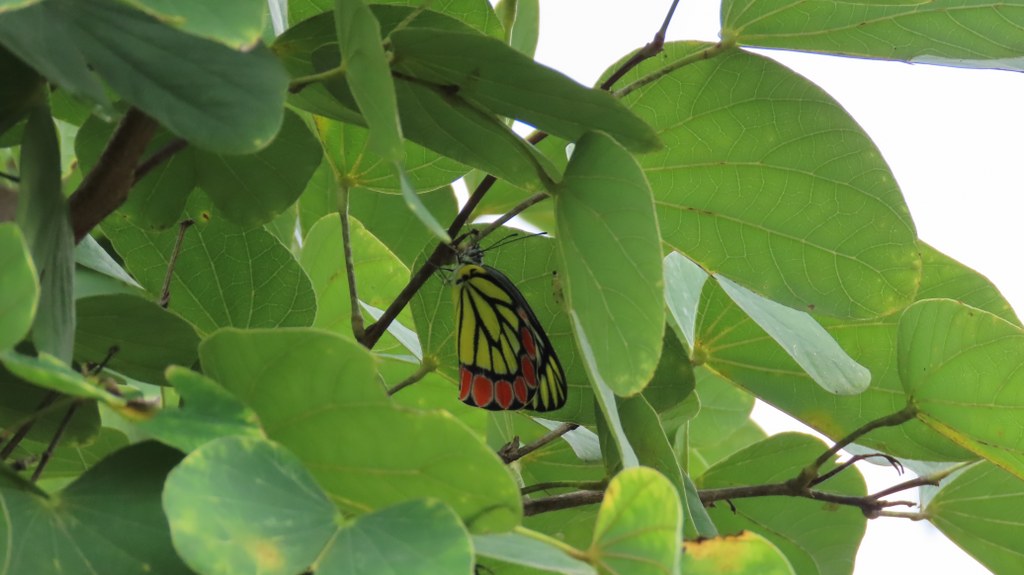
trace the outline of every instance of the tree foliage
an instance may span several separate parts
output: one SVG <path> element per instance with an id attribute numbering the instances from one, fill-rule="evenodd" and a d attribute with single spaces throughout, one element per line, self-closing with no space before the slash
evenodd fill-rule
<path id="1" fill-rule="evenodd" d="M 1011 307 L 984 277 L 921 242 L 895 179 L 869 135 L 822 88 L 747 47 L 768 47 L 877 59 L 1021 71 L 1024 3 L 725 0 L 720 43 L 663 41 L 670 15 L 650 44 L 610 64 L 599 86 L 589 89 L 532 60 L 540 20 L 537 0 L 288 1 L 0 0 L 0 457 L 0 573 L 322 574 L 465 573 L 663 574 L 720 572 L 724 560 L 743 573 L 849 574 L 868 519 L 885 516 L 927 520 L 996 573 L 1023 570 L 1024 329 Z M 522 290 L 564 365 L 570 392 L 565 408 L 549 413 L 483 411 L 458 402 L 453 301 L 444 271 L 469 241 L 496 243 L 513 215 L 550 234 L 502 244 L 486 256 Z M 768 437 L 749 417 L 755 396 L 804 421 L 833 442 L 791 432 Z M 865 457 L 911 467 L 922 476 L 870 494 L 852 461 Z M 898 494 L 926 485 L 939 486 L 914 510 Z M 470 202 L 458 206 L 450 184 L 461 178 L 471 189 Z M 491 225 L 468 226 L 481 215 L 501 216 Z M 537 130 L 523 137 L 512 119 Z"/>

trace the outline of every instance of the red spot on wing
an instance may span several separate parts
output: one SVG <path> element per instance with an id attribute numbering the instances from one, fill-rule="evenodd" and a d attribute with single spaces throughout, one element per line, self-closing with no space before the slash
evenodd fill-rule
<path id="1" fill-rule="evenodd" d="M 472 400 L 475 405 L 481 407 L 486 407 L 491 403 L 494 393 L 494 384 L 490 379 L 483 375 L 477 375 L 473 378 L 472 393 Z"/>
<path id="2" fill-rule="evenodd" d="M 524 355 L 520 357 L 520 364 L 521 372 L 527 386 L 531 389 L 537 388 L 537 382 L 534 364 L 533 363 L 530 358 Z"/>
<path id="3" fill-rule="evenodd" d="M 467 367 L 463 366 L 460 369 L 460 388 L 459 397 L 460 401 L 466 402 L 470 398 L 472 375 Z"/>
<path id="4" fill-rule="evenodd" d="M 508 409 L 512 406 L 514 399 L 513 384 L 506 380 L 499 380 L 495 385 L 495 398 L 499 407 L 502 409 Z"/>
<path id="5" fill-rule="evenodd" d="M 514 385 L 513 383 L 515 396 L 519 403 L 526 404 L 529 397 L 529 394 L 526 382 L 523 376 L 520 376 L 515 379 Z"/>
<path id="6" fill-rule="evenodd" d="M 520 334 L 521 342 L 526 351 L 527 355 L 532 359 L 536 359 L 536 349 L 534 339 L 532 334 L 526 325 L 523 325 Z"/>

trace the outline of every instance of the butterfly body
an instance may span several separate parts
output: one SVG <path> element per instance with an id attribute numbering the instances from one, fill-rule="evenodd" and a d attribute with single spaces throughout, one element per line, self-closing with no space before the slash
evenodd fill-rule
<path id="1" fill-rule="evenodd" d="M 522 294 L 509 278 L 495 268 L 479 263 L 479 256 L 474 252 L 474 256 L 460 266 L 454 273 L 454 300 L 456 311 L 456 338 L 459 363 L 459 397 L 464 403 L 490 410 L 513 410 L 525 408 L 537 411 L 552 411 L 564 405 L 567 389 L 563 369 L 547 336 Z"/>

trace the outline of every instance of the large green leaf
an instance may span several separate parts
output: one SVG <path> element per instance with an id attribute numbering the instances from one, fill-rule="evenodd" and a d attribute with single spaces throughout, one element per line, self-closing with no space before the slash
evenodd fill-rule
<path id="1" fill-rule="evenodd" d="M 461 33 L 409 28 L 394 31 L 390 36 L 394 54 L 394 71 L 437 86 L 501 115 L 513 118 L 560 137 L 575 141 L 591 130 L 603 130 L 632 151 L 649 151 L 660 147 L 660 142 L 650 127 L 626 109 L 607 92 L 582 86 L 557 71 L 545 67 L 500 41 L 474 33 Z"/>
<path id="2" fill-rule="evenodd" d="M 313 326 L 352 337 L 352 311 L 340 220 L 337 214 L 326 215 L 312 227 L 307 235 L 301 251 L 300 262 L 310 279 L 317 296 L 317 313 Z M 364 228 L 358 220 L 350 219 L 350 249 L 360 300 L 378 308 L 385 308 L 403 289 L 409 278 L 409 270 L 378 240 Z M 396 343 L 391 340 L 380 342 L 374 349 L 378 352 L 395 352 Z M 405 325 L 412 327 L 412 312 L 406 309 L 397 319 Z"/>
<path id="3" fill-rule="evenodd" d="M 1020 371 L 1024 360 L 1024 330 L 990 313 L 953 300 L 936 299 L 920 301 L 909 308 L 900 319 L 898 343 L 899 373 L 919 419 L 962 446 L 990 460 L 1019 477 L 1024 478 L 1024 439 L 1019 432 L 1021 419 L 1024 415 L 1024 374 Z"/>
<path id="4" fill-rule="evenodd" d="M 97 296 L 81 299 L 76 302 L 77 322 L 75 338 L 75 356 L 78 361 L 101 362 L 113 347 L 117 348 L 107 366 L 132 378 L 155 384 L 165 384 L 164 369 L 171 364 L 192 365 L 197 360 L 199 339 L 193 327 L 176 315 L 153 302 L 133 295 L 115 294 Z"/>
<path id="5" fill-rule="evenodd" d="M 71 27 L 59 13 L 54 2 L 33 2 L 22 9 L 6 12 L 0 9 L 0 44 L 49 80 L 74 95 L 87 99 L 104 108 L 108 108 L 110 104 L 102 83 L 89 66 L 71 33 Z"/>
<path id="6" fill-rule="evenodd" d="M 402 136 L 398 116 L 394 85 L 392 81 L 389 60 L 382 45 L 380 26 L 373 14 L 362 0 L 336 0 L 334 13 L 338 44 L 341 52 L 340 66 L 345 70 L 345 75 L 360 112 L 369 127 L 368 147 L 390 162 L 402 161 Z"/>
<path id="7" fill-rule="evenodd" d="M 38 302 L 40 288 L 37 273 L 33 265 L 31 255 L 19 228 L 14 223 L 1 223 L 0 228 L 0 293 L 4 294 L 0 302 L 0 350 L 12 347 L 26 336 L 33 322 Z"/>
<path id="8" fill-rule="evenodd" d="M 43 573 L 94 574 L 98 568 L 107 573 L 152 573 L 156 575 L 186 574 L 190 572 L 175 553 L 160 502 L 165 476 L 181 457 L 178 452 L 155 443 L 142 443 L 124 449 L 105 459 L 57 495 L 49 497 L 30 484 L 4 470 L 0 471 L 0 545 L 0 560 L 7 573 Z"/>
<path id="9" fill-rule="evenodd" d="M 324 331 L 308 329 L 242 331 L 225 328 L 207 339 L 199 348 L 204 370 L 255 410 L 267 435 L 292 450 L 344 512 L 366 512 L 412 498 L 433 497 L 446 501 L 474 531 L 506 530 L 518 522 L 522 512 L 517 485 L 498 457 L 480 439 L 448 413 L 394 407 L 387 401 L 370 353 L 355 342 Z"/>
<path id="10" fill-rule="evenodd" d="M 753 532 L 747 531 L 734 536 L 690 541 L 685 541 L 682 562 L 682 571 L 688 575 L 720 575 L 725 569 L 732 575 L 796 575 L 796 572 L 778 548 L 765 538 Z"/>
<path id="11" fill-rule="evenodd" d="M 708 511 L 723 535 L 750 530 L 762 535 L 782 551 L 797 573 L 812 575 L 852 573 L 855 556 L 866 527 L 866 519 L 859 509 L 810 500 L 784 497 L 761 497 L 733 501 L 735 512 L 727 505 L 717 505 Z M 698 485 L 707 489 L 783 482 L 793 478 L 805 467 L 827 449 L 827 445 L 812 437 L 794 433 L 783 433 L 769 438 L 736 453 L 713 467 L 698 479 Z M 852 467 L 823 483 L 820 488 L 833 493 L 857 496 L 866 495 L 866 487 L 858 471 Z M 834 466 L 833 460 L 821 469 L 825 471 Z"/>
<path id="12" fill-rule="evenodd" d="M 246 0 L 221 0 L 212 3 L 202 0 L 128 0 L 129 3 L 167 23 L 191 34 L 216 40 L 234 48 L 243 50 L 251 46 L 260 39 L 264 27 L 265 11 L 258 1 Z"/>
<path id="13" fill-rule="evenodd" d="M 281 125 L 287 76 L 276 58 L 261 46 L 242 53 L 215 42 L 187 34 L 114 0 L 79 2 L 75 0 L 50 0 L 40 5 L 47 10 L 48 27 L 33 30 L 35 34 L 45 29 L 50 37 L 67 31 L 86 60 L 119 95 L 157 120 L 163 126 L 201 148 L 218 153 L 244 153 L 256 151 L 269 143 Z"/>
<path id="14" fill-rule="evenodd" d="M 405 502 L 361 517 L 339 530 L 330 547 L 319 562 L 316 572 L 326 575 L 372 575 L 390 573 L 409 575 L 458 574 L 471 572 L 473 561 L 472 545 L 465 528 L 451 508 L 435 500 Z"/>
<path id="15" fill-rule="evenodd" d="M 522 565 L 538 570 L 566 575 L 596 575 L 595 569 L 588 564 L 569 556 L 562 550 L 541 540 L 530 537 L 520 532 L 502 534 L 478 535 L 473 537 L 473 545 L 478 556 L 501 560 L 505 562 Z"/>
<path id="16" fill-rule="evenodd" d="M 587 553 L 602 575 L 625 573 L 636 575 L 678 575 L 681 556 L 682 524 L 682 512 L 678 497 L 670 482 L 657 472 L 648 468 L 638 467 L 626 470 L 616 476 L 607 488 L 597 520 L 592 544 Z"/>
<path id="17" fill-rule="evenodd" d="M 1024 514 L 1024 485 L 1019 477 L 1009 473 L 990 463 L 979 463 L 954 479 L 939 491 L 924 510 L 930 521 L 954 542 L 995 573 L 1014 573 L 1024 570 L 1024 556 L 1021 552 L 1020 542 L 1024 532 L 1024 524 L 1021 520 Z"/>
<path id="18" fill-rule="evenodd" d="M 316 313 L 315 296 L 308 278 L 288 250 L 272 234 L 261 228 L 245 230 L 210 212 L 209 205 L 196 194 L 189 201 L 187 214 L 196 222 L 186 233 L 170 285 L 170 308 L 192 324 L 201 335 L 222 326 L 252 327 L 299 326 L 311 324 Z M 160 294 L 178 230 L 151 231 L 134 224 L 124 214 L 116 213 L 104 220 L 103 229 L 135 278 L 154 296 Z"/>
<path id="19" fill-rule="evenodd" d="M 870 58 L 877 58 L 975 68 L 991 68 L 1024 71 L 1024 45 L 1020 40 L 1020 30 L 1024 25 L 1024 9 L 1019 2 L 976 2 L 960 0 L 940 0 L 892 2 L 835 2 L 828 0 L 814 0 L 795 3 L 785 0 L 728 0 L 722 4 L 723 37 L 745 45 L 802 50 Z"/>
<path id="20" fill-rule="evenodd" d="M 694 363 L 705 362 L 706 366 L 830 437 L 839 439 L 870 420 L 891 414 L 905 407 L 907 398 L 897 370 L 896 347 L 898 314 L 872 320 L 853 321 L 816 317 L 852 359 L 872 370 L 872 383 L 865 392 L 852 396 L 837 396 L 824 391 L 807 376 L 796 362 L 731 302 L 716 284 L 706 285 L 701 310 L 698 342 L 695 346 Z M 918 244 L 924 263 L 920 293 L 924 297 L 946 297 L 961 300 L 1015 320 L 1009 306 L 987 279 L 924 244 Z M 876 430 L 858 441 L 864 445 L 899 457 L 933 461 L 962 461 L 977 457 L 917 420 L 899 426 Z"/>
<path id="21" fill-rule="evenodd" d="M 590 132 L 579 141 L 555 196 L 559 246 L 565 271 L 563 277 L 569 312 L 579 318 L 574 324 L 578 343 L 589 342 L 590 350 L 583 352 L 594 356 L 599 375 L 616 394 L 627 396 L 640 392 L 650 380 L 659 361 L 665 322 L 661 258 L 655 213 L 646 179 L 631 155 L 607 136 Z"/>
<path id="22" fill-rule="evenodd" d="M 284 448 L 264 439 L 245 437 L 225 437 L 212 441 L 192 452 L 168 475 L 163 493 L 163 503 L 176 549 L 192 568 L 205 575 L 252 573 L 288 575 L 300 572 L 311 565 L 337 528 L 340 521 L 337 510 L 298 459 Z"/>
<path id="23" fill-rule="evenodd" d="M 381 14 L 397 13 L 408 14 L 409 10 L 403 10 L 398 7 L 410 7 L 417 8 L 422 6 L 429 12 L 436 12 L 457 20 L 469 27 L 496 38 L 502 37 L 503 32 L 502 27 L 489 3 L 485 0 L 434 0 L 429 5 L 423 6 L 421 0 L 375 0 L 372 7 L 379 20 L 382 20 Z M 289 20 L 294 24 L 308 19 L 320 13 L 333 11 L 335 0 L 293 0 L 288 4 Z M 394 26 L 387 26 L 388 31 Z"/>
<path id="24" fill-rule="evenodd" d="M 75 325 L 75 310 L 73 292 L 74 262 L 74 239 L 66 203 L 62 190 L 59 146 L 55 127 L 47 106 L 37 106 L 31 113 L 25 130 L 21 148 L 21 188 L 18 195 L 17 222 L 24 235 L 40 278 L 39 304 L 32 330 L 32 338 L 36 349 L 52 354 L 67 362 L 71 360 Z"/>
<path id="25" fill-rule="evenodd" d="M 685 66 L 627 94 L 623 102 L 654 127 L 670 149 L 639 157 L 654 193 L 663 242 L 693 259 L 709 272 L 721 274 L 766 297 L 795 308 L 844 317 L 867 318 L 893 312 L 909 304 L 918 284 L 920 265 L 913 223 L 894 179 L 875 145 L 838 103 L 812 83 L 767 58 L 736 50 Z M 667 62 L 692 56 L 707 46 L 695 43 L 666 44 Z M 625 77 L 630 81 L 665 66 L 665 57 L 645 62 Z"/>

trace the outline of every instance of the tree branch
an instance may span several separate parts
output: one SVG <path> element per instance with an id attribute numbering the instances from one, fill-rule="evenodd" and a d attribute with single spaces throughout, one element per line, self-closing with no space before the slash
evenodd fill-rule
<path id="1" fill-rule="evenodd" d="M 603 90 L 610 90 L 613 85 L 627 73 L 645 60 L 650 58 L 660 53 L 663 49 L 665 39 L 668 27 L 672 19 L 679 0 L 673 0 L 665 19 L 661 27 L 656 33 L 652 41 L 639 50 L 628 60 L 608 77 L 604 82 L 600 84 L 599 88 Z"/>
<path id="2" fill-rule="evenodd" d="M 535 441 L 522 447 L 518 447 L 518 437 L 516 437 L 499 451 L 499 455 L 506 464 L 513 462 L 559 438 L 569 432 L 578 428 L 580 424 L 572 423 L 564 423 Z"/>
<path id="3" fill-rule="evenodd" d="M 131 108 L 121 121 L 95 167 L 86 175 L 83 181 L 69 199 L 70 218 L 76 242 L 80 242 L 88 233 L 106 217 L 124 203 L 135 180 L 135 168 L 148 143 L 156 132 L 157 123 L 136 108 Z"/>
<path id="4" fill-rule="evenodd" d="M 136 167 L 134 175 L 134 182 L 136 183 L 147 175 L 151 171 L 162 163 L 168 160 L 174 155 L 188 146 L 188 142 L 183 139 L 179 138 L 170 142 Z"/>

